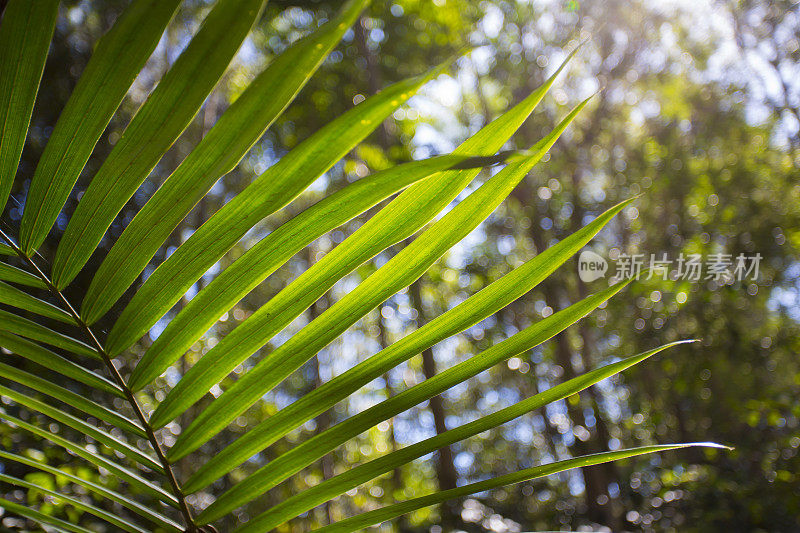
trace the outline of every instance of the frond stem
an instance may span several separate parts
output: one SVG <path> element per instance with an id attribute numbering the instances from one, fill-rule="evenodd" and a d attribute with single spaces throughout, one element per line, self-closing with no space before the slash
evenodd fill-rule
<path id="1" fill-rule="evenodd" d="M 101 343 L 92 330 L 62 293 L 32 259 L 26 255 L 4 231 L 0 228 L 0 235 L 19 256 L 47 286 L 50 291 L 62 302 L 67 311 L 86 334 L 100 355 L 114 381 L 123 391 L 136 417 L 141 423 L 151 445 L 166 474 L 167 479 L 179 504 L 181 513 L 187 525 L 186 532 L 198 532 L 191 511 L 175 475 L 157 439 L 154 431 L 132 391 L 124 380 Z"/>

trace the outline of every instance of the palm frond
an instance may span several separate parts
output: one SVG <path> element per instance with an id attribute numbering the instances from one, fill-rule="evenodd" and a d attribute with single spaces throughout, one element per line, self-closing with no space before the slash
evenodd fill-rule
<path id="1" fill-rule="evenodd" d="M 305 39 L 298 42 L 265 69 L 219 119 L 203 139 L 150 199 L 126 228 L 97 271 L 82 303 L 81 314 L 88 324 L 92 324 L 106 312 L 143 270 L 158 249 L 178 224 L 221 176 L 232 170 L 297 94 L 358 14 L 363 1 L 350 2 L 343 10 L 339 17 Z"/>
<path id="2" fill-rule="evenodd" d="M 264 4 L 264 0 L 224 0 L 217 3 L 204 21 L 200 29 L 136 114 L 86 190 L 61 239 L 54 259 L 52 279 L 57 287 L 64 288 L 75 276 L 95 249 L 114 218 L 198 112 L 207 97 L 218 82 L 258 17 Z"/>
<path id="3" fill-rule="evenodd" d="M 673 343 L 605 366 L 555 386 L 543 392 L 496 412 L 388 454 L 348 470 L 291 497 L 251 520 L 247 527 L 267 531 L 302 513 L 351 489 L 413 460 L 446 446 L 494 428 L 531 411 L 572 395 L 677 343 Z M 226 492 L 196 518 L 202 524 L 213 521 L 242 504 L 260 495 L 259 485 L 243 482 Z"/>
<path id="4" fill-rule="evenodd" d="M 27 199 L 20 230 L 20 245 L 28 257 L 37 250 L 49 232 L 78 178 L 94 147 L 134 80 L 157 45 L 166 27 L 180 4 L 180 0 L 134 0 L 119 18 L 111 30 L 101 39 L 63 111 L 50 137 L 35 172 Z"/>
<path id="5" fill-rule="evenodd" d="M 328 533 L 335 532 L 351 532 L 360 530 L 365 527 L 393 519 L 416 510 L 449 500 L 537 478 L 551 475 L 571 469 L 595 465 L 613 461 L 619 461 L 636 456 L 696 446 L 726 448 L 715 444 L 704 442 L 702 443 L 668 444 L 605 452 L 578 457 L 549 464 L 525 469 L 506 475 L 413 499 L 361 514 L 318 529 L 317 531 Z M 241 528 L 237 529 L 237 533 L 246 533 L 260 530 L 261 524 L 254 521 Z"/>
<path id="6" fill-rule="evenodd" d="M 169 311 L 261 221 L 285 208 L 354 149 L 429 82 L 448 70 L 453 60 L 384 88 L 310 135 L 228 201 L 162 262 L 152 261 L 174 231 L 221 177 L 232 171 L 286 109 L 358 18 L 369 0 L 349 0 L 330 21 L 287 47 L 251 82 L 139 210 L 89 279 L 82 301 L 73 303 L 64 291 L 88 265 L 115 220 L 210 97 L 263 12 L 266 0 L 217 0 L 188 44 L 129 122 L 118 142 L 88 183 L 65 230 L 52 230 L 102 135 L 178 9 L 180 0 L 132 0 L 98 44 L 57 122 L 32 177 L 17 233 L 0 230 L 0 348 L 0 418 L 12 431 L 28 433 L 42 449 L 54 445 L 93 473 L 91 479 L 18 450 L 1 451 L 0 460 L 63 480 L 92 495 L 92 501 L 2 472 L 0 481 L 65 505 L 123 531 L 196 531 L 259 499 L 264 493 L 375 426 L 549 340 L 596 309 L 627 286 L 626 280 L 587 296 L 440 373 L 316 434 L 248 475 L 209 503 L 194 496 L 262 450 L 416 355 L 486 319 L 528 293 L 588 244 L 632 199 L 620 203 L 439 316 L 291 403 L 222 446 L 219 453 L 179 477 L 174 463 L 193 454 L 248 409 L 384 301 L 410 285 L 491 215 L 544 158 L 590 100 L 581 102 L 527 151 L 502 150 L 565 70 L 577 47 L 545 82 L 450 153 L 397 165 L 350 183 L 295 215 L 250 247 L 170 317 Z M 350 468 L 265 509 L 236 531 L 268 531 L 393 469 L 577 393 L 680 342 L 675 342 L 592 370 L 500 410 Z M 5 206 L 14 184 L 58 11 L 58 1 L 9 0 L 0 27 L 0 203 Z M 165 394 L 143 395 L 232 308 L 313 241 L 353 221 L 395 194 L 392 200 L 204 353 Z M 454 498 L 575 468 L 688 446 L 716 446 L 710 442 L 640 447 L 574 458 L 399 502 L 328 525 L 325 531 L 352 531 Z M 416 238 L 274 350 L 264 347 L 335 285 L 373 257 L 417 233 Z M 3 510 L 59 530 L 85 532 L 91 529 L 12 500 L 0 499 Z M 248 370 L 211 402 L 197 403 L 246 361 Z M 504 165 L 452 207 L 448 208 L 487 166 Z M 148 347 L 139 341 L 157 322 L 167 320 L 163 333 Z M 121 308 L 106 336 L 95 324 L 114 307 Z M 159 431 L 179 417 L 188 417 L 186 428 L 170 427 L 171 437 Z M 51 268 L 44 244 L 52 233 L 56 245 Z M 256 364 L 247 362 L 256 352 L 264 352 Z M 129 302 L 122 298 L 131 286 L 136 287 Z M 147 280 L 136 283 L 149 266 Z"/>
<path id="7" fill-rule="evenodd" d="M 39 2 L 11 1 L 5 10 L 3 23 L 0 27 L 0 50 L 4 51 L 0 59 L 0 70 L 3 74 L 0 84 L 0 127 L 0 207 L 5 205 L 14 182 L 14 178 L 23 149 L 36 97 L 58 13 L 58 0 L 48 0 Z M 13 251 L 3 244 L 2 254 L 13 255 Z"/>

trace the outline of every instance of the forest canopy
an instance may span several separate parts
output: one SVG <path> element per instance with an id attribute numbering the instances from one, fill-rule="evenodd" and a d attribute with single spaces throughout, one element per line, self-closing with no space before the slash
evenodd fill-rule
<path id="1" fill-rule="evenodd" d="M 0 515 L 0 530 L 26 531 L 72 524 L 93 531 L 135 530 L 311 531 L 366 515 L 379 531 L 415 532 L 630 531 L 795 531 L 800 529 L 800 174 L 800 4 L 794 1 L 401 0 L 345 3 L 325 0 L 170 0 L 148 6 L 146 0 L 50 0 L 29 11 L 39 25 L 12 25 L 26 0 L 0 1 L 0 52 L 39 50 L 41 81 L 31 79 L 30 124 L 8 141 L 22 114 L 8 57 L 0 59 L 0 99 L 4 128 L 0 143 L 0 230 Z M 493 479 L 607 451 L 623 459 L 490 486 Z M 469 427 L 550 391 L 552 399 L 469 433 Z M 481 290 L 496 291 L 498 304 L 452 325 L 463 309 L 480 305 Z M 557 396 L 558 386 L 610 366 L 618 371 Z M 440 492 L 455 495 L 383 516 L 378 510 Z M 97 134 L 81 155 L 63 125 L 71 119 L 80 140 L 94 120 Z M 114 471 L 116 463 L 146 465 L 140 486 Z M 435 195 L 423 196 L 438 175 L 462 184 Z M 57 444 L 55 433 L 85 440 L 80 452 Z M 90 78 L 97 82 L 85 110 L 76 103 Z M 394 360 L 357 374 L 375 353 Z M 677 449 L 650 449 L 670 442 L 719 444 Z M 95 485 L 136 501 L 99 497 Z M 95 469 L 86 453 L 109 463 Z"/>

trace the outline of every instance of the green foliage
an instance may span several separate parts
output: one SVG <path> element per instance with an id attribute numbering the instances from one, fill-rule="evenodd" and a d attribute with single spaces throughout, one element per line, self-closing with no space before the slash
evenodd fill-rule
<path id="1" fill-rule="evenodd" d="M 68 520 L 43 504 L 37 508 L 2 499 L 6 511 L 68 531 L 90 531 L 96 518 L 124 531 L 198 531 L 250 504 L 260 513 L 236 531 L 266 531 L 421 457 L 480 434 L 577 393 L 681 342 L 675 342 L 597 367 L 494 412 L 340 472 L 265 509 L 256 505 L 266 492 L 377 425 L 544 343 L 604 304 L 628 283 L 581 295 L 574 304 L 524 328 L 458 364 L 317 434 L 232 486 L 212 503 L 192 496 L 375 379 L 506 308 L 552 275 L 633 201 L 625 199 L 405 337 L 323 384 L 318 374 L 317 389 L 226 443 L 213 460 L 197 461 L 190 476 L 177 474 L 183 458 L 190 457 L 379 305 L 417 280 L 496 211 L 548 154 L 590 100 L 582 101 L 522 151 L 500 152 L 542 101 L 575 52 L 543 83 L 449 154 L 391 167 L 358 180 L 294 215 L 236 259 L 226 255 L 265 219 L 297 207 L 300 195 L 369 137 L 428 83 L 437 79 L 451 62 L 389 85 L 310 134 L 208 217 L 203 216 L 184 241 L 163 261 L 152 263 L 173 232 L 220 179 L 233 170 L 283 113 L 360 16 L 368 1 L 351 0 L 333 19 L 286 47 L 241 93 L 132 218 L 98 267 L 90 260 L 116 218 L 202 108 L 263 11 L 263 0 L 220 0 L 132 120 L 92 178 L 64 232 L 57 222 L 103 133 L 179 7 L 177 1 L 132 0 L 98 44 L 58 120 L 34 172 L 16 237 L 3 230 L 3 254 L 15 254 L 19 267 L 0 263 L 0 309 L 1 395 L 6 401 L 0 414 L 8 429 L 33 435 L 36 445 L 0 453 L 3 462 L 38 471 L 25 478 L 0 473 L 0 482 L 27 489 L 29 504 L 46 495 Z M 0 27 L 0 118 L 4 124 L 0 139 L 0 201 L 12 190 L 57 10 L 57 3 L 10 0 Z M 203 354 L 168 393 L 148 395 L 160 378 L 196 343 L 242 299 L 316 239 L 349 222 L 396 193 L 395 197 L 321 260 L 307 268 Z M 642 447 L 578 457 L 403 501 L 330 525 L 335 530 L 351 531 L 458 497 L 579 467 L 682 447 L 716 445 L 699 443 Z M 339 282 L 380 253 L 419 232 L 416 238 L 342 297 L 259 359 L 252 357 Z M 172 318 L 169 311 L 223 259 L 230 265 Z M 54 445 L 81 459 L 88 473 L 75 474 L 62 454 L 58 461 L 38 460 Z M 138 342 L 162 319 L 170 323 L 141 357 Z M 505 163 L 478 187 L 470 188 L 483 167 Z M 76 485 L 98 497 L 97 505 L 65 490 Z M 225 378 L 244 362 L 248 370 L 231 384 Z M 111 309 L 109 334 L 97 325 Z M 58 242 L 51 267 L 47 238 Z M 470 191 L 451 210 L 444 211 L 465 189 Z M 91 279 L 86 290 L 74 281 L 83 275 Z M 71 329 L 41 324 L 48 319 Z M 442 24 L 454 25 L 453 17 L 442 16 Z"/>

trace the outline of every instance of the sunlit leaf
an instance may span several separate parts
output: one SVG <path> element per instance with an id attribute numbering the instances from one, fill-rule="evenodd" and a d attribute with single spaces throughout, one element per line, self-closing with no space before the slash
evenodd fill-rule
<path id="1" fill-rule="evenodd" d="M 294 44 L 271 63 L 248 87 L 219 119 L 198 145 L 137 214 L 117 241 L 95 275 L 81 307 L 81 315 L 91 325 L 104 314 L 137 277 L 176 226 L 222 175 L 232 170 L 253 145 L 294 98 L 342 36 L 364 6 L 366 0 L 353 0 L 344 6 L 339 16 L 312 34 Z M 113 344 L 109 349 L 111 353 L 116 353 Z"/>
<path id="2" fill-rule="evenodd" d="M 69 100 L 61 113 L 39 162 L 28 193 L 20 229 L 20 244 L 26 255 L 31 256 L 45 239 L 67 199 L 94 147 L 135 78 L 156 46 L 181 0 L 133 0 L 106 35 L 100 39 Z"/>
<path id="3" fill-rule="evenodd" d="M 366 527 L 383 522 L 413 511 L 452 499 L 478 493 L 528 480 L 551 475 L 571 469 L 585 467 L 647 454 L 692 447 L 726 448 L 713 443 L 685 443 L 648 446 L 636 448 L 597 453 L 521 470 L 513 473 L 416 498 L 371 511 L 318 529 L 317 531 L 326 533 L 359 531 Z M 255 531 L 258 525 L 253 522 L 235 530 L 239 533 Z"/>
<path id="4" fill-rule="evenodd" d="M 477 170 L 447 171 L 440 176 L 415 185 L 403 192 L 385 208 L 325 257 L 299 277 L 227 336 L 195 365 L 184 379 L 191 378 L 181 392 L 172 395 L 174 400 L 181 404 L 180 409 L 161 407 L 154 415 L 154 424 L 161 426 L 195 401 L 198 388 L 190 386 L 191 380 L 200 377 L 203 384 L 199 389 L 207 390 L 283 328 L 348 272 L 384 248 L 408 236 L 424 225 L 455 197 L 462 188 L 477 175 Z M 554 81 L 557 72 L 550 80 L 520 103 L 462 144 L 454 153 L 472 153 L 499 149 L 530 113 Z M 253 389 L 241 395 L 239 403 L 225 410 L 226 419 L 219 416 L 220 402 L 212 409 L 206 409 L 181 436 L 169 453 L 171 460 L 183 457 L 222 429 L 239 410 L 250 404 L 257 390 Z"/>
<path id="5" fill-rule="evenodd" d="M 53 266 L 53 283 L 61 289 L 72 280 L 93 252 L 113 220 L 153 168 L 190 122 L 220 78 L 261 12 L 265 0 L 220 0 L 204 21 L 203 25 L 133 118 L 83 195 L 59 244 Z"/>
<path id="6" fill-rule="evenodd" d="M 630 367 L 667 348 L 680 343 L 673 343 L 604 366 L 555 386 L 543 392 L 525 399 L 513 405 L 417 443 L 400 449 L 341 473 L 287 499 L 251 520 L 246 527 L 269 530 L 318 505 L 398 466 L 448 445 L 465 439 L 496 427 L 533 410 L 572 395 L 606 378 Z M 200 514 L 197 519 L 199 523 L 209 523 L 260 494 L 258 490 L 251 490 L 245 483 L 241 486 L 228 491 Z"/>

